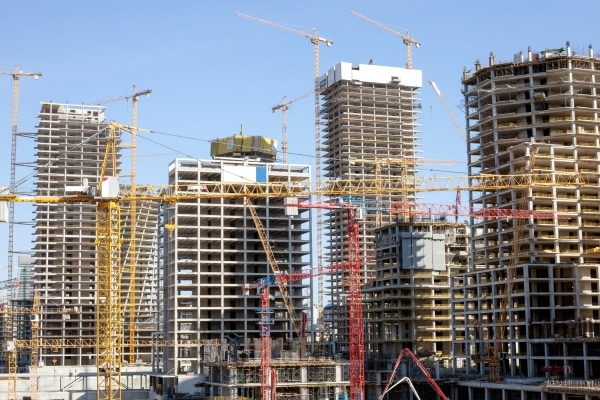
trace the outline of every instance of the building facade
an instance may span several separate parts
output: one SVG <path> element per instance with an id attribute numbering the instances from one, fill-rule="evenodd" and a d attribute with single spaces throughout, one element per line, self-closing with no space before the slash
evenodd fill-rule
<path id="1" fill-rule="evenodd" d="M 433 219 L 422 216 L 412 221 L 386 225 L 375 231 L 376 260 L 375 280 L 363 289 L 364 297 L 366 373 L 369 399 L 379 397 L 397 358 L 403 349 L 409 348 L 432 373 L 442 368 L 449 369 L 452 364 L 452 340 L 450 283 L 453 276 L 467 271 L 469 262 L 469 230 L 466 223 L 454 223 L 438 218 Z M 409 391 L 408 386 L 400 386 L 394 392 Z M 409 378 L 420 381 L 421 375 L 413 375 Z M 432 388 L 424 388 L 426 394 Z"/>
<path id="2" fill-rule="evenodd" d="M 256 212 L 279 270 L 283 273 L 299 272 L 311 268 L 312 254 L 311 211 L 301 208 L 295 216 L 286 215 L 285 198 L 274 195 L 248 197 L 251 207 L 244 197 L 216 195 L 165 205 L 162 220 L 165 228 L 159 251 L 163 265 L 164 298 L 163 333 L 165 339 L 177 342 L 162 355 L 155 369 L 166 374 L 191 375 L 210 395 L 258 395 L 260 387 L 261 315 L 260 290 L 245 290 L 245 285 L 254 283 L 273 275 L 265 244 L 254 221 L 250 207 Z M 259 154 L 232 157 L 215 157 L 211 160 L 177 159 L 169 165 L 169 183 L 184 193 L 202 191 L 207 184 L 226 183 L 234 186 L 258 182 L 304 185 L 310 182 L 311 170 L 307 165 L 283 164 L 262 160 Z M 295 360 L 304 359 L 297 334 L 278 287 L 274 285 L 268 289 L 270 296 L 270 332 L 273 361 L 290 368 Z M 311 280 L 287 283 L 289 298 L 298 318 L 311 310 Z M 238 139 L 245 140 L 251 137 L 232 138 L 232 146 Z M 240 385 L 232 385 L 232 379 Z"/>
<path id="3" fill-rule="evenodd" d="M 35 213 L 35 283 L 41 306 L 40 336 L 46 340 L 58 340 L 63 346 L 40 349 L 40 362 L 46 365 L 67 366 L 96 366 L 95 344 L 97 316 L 96 311 L 96 206 L 92 203 L 72 202 L 56 203 L 37 203 Z M 90 187 L 89 196 L 93 196 L 93 188 L 97 187 L 106 147 L 105 135 L 100 134 L 106 129 L 105 107 L 51 103 L 42 103 L 36 140 L 36 195 L 41 196 L 65 196 L 81 194 L 81 187 Z M 130 204 L 123 202 L 121 206 L 122 237 L 131 238 L 135 233 L 136 243 L 135 255 L 130 251 L 129 240 L 124 240 L 121 253 L 123 290 L 121 294 L 123 309 L 123 335 L 129 339 L 132 328 L 135 340 L 147 343 L 156 327 L 156 270 L 157 204 L 146 202 L 137 202 L 136 227 L 131 227 Z M 151 363 L 151 345 L 123 349 L 124 361 Z M 153 326 L 140 326 L 151 321 Z M 120 152 L 117 162 L 120 172 Z M 130 305 L 135 304 L 133 316 Z M 130 267 L 135 259 L 135 269 Z"/>
<path id="4" fill-rule="evenodd" d="M 363 180 L 371 184 L 381 179 L 411 178 L 416 175 L 418 155 L 420 100 L 418 96 L 422 83 L 422 74 L 420 70 L 372 65 L 353 65 L 342 61 L 319 78 L 322 99 L 321 112 L 323 127 L 322 142 L 324 177 L 330 180 Z M 323 251 L 327 264 L 348 261 L 347 216 L 345 210 L 328 210 L 324 216 L 324 240 Z M 374 253 L 374 228 L 383 223 L 395 222 L 401 217 L 388 214 L 378 214 L 375 205 L 360 223 L 361 252 L 364 259 L 363 279 L 367 282 L 373 279 L 375 267 L 372 257 Z M 347 280 L 343 273 L 331 276 L 327 293 L 333 307 L 331 311 L 338 319 L 336 352 L 348 353 L 348 327 L 345 315 L 345 301 L 348 290 Z M 382 193 L 371 201 L 415 201 L 415 189 L 407 185 L 405 189 L 394 193 Z M 355 192 L 349 196 L 358 196 Z"/>
<path id="5" fill-rule="evenodd" d="M 462 82 L 466 109 L 469 174 L 550 176 L 552 185 L 532 184 L 523 188 L 501 188 L 470 193 L 470 205 L 476 206 L 555 212 L 552 219 L 471 220 L 473 270 L 453 277 L 452 284 L 454 338 L 453 353 L 456 368 L 464 368 L 469 374 L 489 375 L 489 380 L 523 378 L 575 378 L 587 381 L 600 378 L 600 270 L 598 246 L 600 239 L 599 221 L 600 133 L 600 62 L 590 47 L 587 54 L 576 55 L 567 42 L 565 47 L 537 52 L 530 50 L 516 54 L 512 61 L 497 62 L 492 53 L 487 67 L 476 62 L 474 71 L 465 71 Z M 579 390 L 549 385 L 527 389 L 517 388 L 526 398 L 565 399 Z M 470 388 L 469 398 L 489 398 L 495 383 L 482 388 Z M 577 175 L 577 184 L 565 183 L 563 175 Z M 513 389 L 497 387 L 497 391 L 509 392 Z"/>

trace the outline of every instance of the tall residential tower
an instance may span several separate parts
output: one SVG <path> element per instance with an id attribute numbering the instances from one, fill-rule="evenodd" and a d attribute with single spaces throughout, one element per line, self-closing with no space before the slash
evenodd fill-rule
<path id="1" fill-rule="evenodd" d="M 525 189 L 508 188 L 470 193 L 470 204 L 474 206 L 550 211 L 557 214 L 553 220 L 487 220 L 471 221 L 473 270 L 453 278 L 453 313 L 455 329 L 453 356 L 457 367 L 487 375 L 493 381 L 501 377 L 576 377 L 586 380 L 600 377 L 600 254 L 597 250 L 600 243 L 599 213 L 600 209 L 600 62 L 591 49 L 585 55 L 576 55 L 568 44 L 564 47 L 535 52 L 517 53 L 512 61 L 497 62 L 494 55 L 490 55 L 488 67 L 476 62 L 474 71 L 465 71 L 463 78 L 468 138 L 468 166 L 470 175 L 484 174 L 505 175 L 513 174 L 550 175 L 553 185 L 547 187 L 533 184 Z M 471 388 L 468 398 L 487 397 L 491 387 Z M 559 179 L 562 174 L 577 175 L 577 184 L 569 184 Z M 549 387 L 544 391 L 560 393 L 560 387 Z"/>
<path id="2" fill-rule="evenodd" d="M 154 384 L 164 388 L 178 385 L 179 390 L 202 388 L 207 395 L 259 397 L 261 385 L 261 339 L 266 329 L 270 338 L 272 368 L 278 371 L 278 382 L 286 383 L 277 392 L 314 397 L 339 395 L 342 377 L 340 369 L 331 359 L 309 362 L 278 286 L 274 285 L 268 288 L 270 298 L 268 310 L 261 308 L 261 290 L 246 290 L 245 285 L 263 281 L 275 275 L 269 259 L 274 259 L 281 274 L 298 273 L 311 268 L 312 254 L 311 213 L 309 209 L 299 209 L 296 216 L 287 215 L 285 199 L 281 195 L 249 196 L 250 206 L 243 196 L 219 196 L 182 201 L 165 206 L 162 218 L 165 228 L 160 247 L 161 258 L 164 263 L 164 338 L 177 343 L 163 354 L 155 370 L 168 376 L 157 375 Z M 184 192 L 193 193 L 206 191 L 206 185 L 218 183 L 241 187 L 245 184 L 265 183 L 303 186 L 310 182 L 311 170 L 308 165 L 275 163 L 274 141 L 258 136 L 235 135 L 231 137 L 212 141 L 212 160 L 176 159 L 169 165 L 169 183 Z M 290 301 L 298 318 L 311 310 L 311 280 L 289 282 L 286 286 Z M 264 230 L 264 239 L 252 216 L 254 209 Z M 168 374 L 180 375 L 177 384 Z M 264 326 L 263 313 L 267 313 L 268 326 Z M 270 255 L 265 249 L 265 245 L 272 250 Z"/>
<path id="3" fill-rule="evenodd" d="M 373 183 L 381 179 L 402 177 L 406 178 L 415 177 L 418 154 L 420 100 L 418 96 L 422 83 L 422 74 L 421 70 L 371 65 L 353 65 L 342 61 L 320 77 L 320 87 L 322 95 L 323 143 L 324 177 L 331 180 L 342 179 L 364 180 Z M 324 219 L 325 223 L 324 253 L 329 263 L 348 261 L 347 223 L 346 211 L 327 211 Z M 361 251 L 364 258 L 363 278 L 367 281 L 373 278 L 374 268 L 374 228 L 383 222 L 395 222 L 398 217 L 387 215 L 379 216 L 377 212 L 370 212 L 360 224 Z M 343 273 L 331 278 L 330 293 L 334 314 L 344 312 L 347 287 Z M 383 193 L 374 201 L 415 201 L 415 189 L 407 185 L 404 192 L 395 194 Z M 338 326 L 337 351 L 348 352 L 347 326 Z"/>
<path id="4" fill-rule="evenodd" d="M 40 352 L 40 359 L 45 365 L 68 366 L 96 366 L 94 341 L 97 336 L 96 325 L 96 208 L 93 203 L 37 203 L 35 214 L 35 282 L 41 305 L 40 336 L 47 340 L 59 340 L 65 345 L 53 349 L 45 348 Z M 42 103 L 36 140 L 37 157 L 36 174 L 36 193 L 40 196 L 69 196 L 68 187 L 87 185 L 97 187 L 106 146 L 105 135 L 100 134 L 106 127 L 105 108 L 100 106 Z M 135 276 L 131 276 L 129 268 L 124 268 L 122 276 L 124 290 L 122 294 L 124 336 L 129 338 L 130 318 L 135 319 L 135 340 L 148 341 L 156 327 L 156 237 L 157 205 L 146 202 L 138 202 L 136 227 L 129 226 L 128 203 L 121 203 L 122 237 L 129 238 L 135 232 L 137 244 Z M 151 347 L 136 348 L 135 361 L 150 363 Z M 126 239 L 123 243 L 121 258 L 123 266 L 128 266 L 132 256 Z M 136 279 L 136 293 L 130 293 L 127 289 L 132 279 Z M 135 315 L 129 315 L 131 301 L 136 303 Z M 123 350 L 126 363 L 129 359 L 129 347 Z M 83 347 L 74 340 L 83 340 L 91 345 Z"/>

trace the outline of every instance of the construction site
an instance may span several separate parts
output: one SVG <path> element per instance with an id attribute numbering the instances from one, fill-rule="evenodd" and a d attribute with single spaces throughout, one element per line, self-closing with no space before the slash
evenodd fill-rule
<path id="1" fill-rule="evenodd" d="M 401 37 L 406 47 L 406 68 L 341 62 L 320 73 L 317 48 L 329 40 L 243 14 L 237 16 L 308 37 L 314 46 L 314 91 L 272 107 L 283 114 L 282 140 L 266 136 L 224 133 L 210 140 L 210 158 L 177 157 L 163 167 L 166 180 L 160 187 L 136 181 L 137 100 L 152 91 L 138 91 L 98 104 L 41 103 L 35 140 L 35 189 L 26 193 L 16 178 L 18 79 L 42 74 L 7 70 L 14 86 L 11 174 L 0 185 L 0 220 L 8 230 L 9 277 L 0 284 L 0 398 L 10 400 L 227 400 L 232 399 L 285 400 L 600 400 L 600 61 L 590 46 L 586 54 L 576 54 L 569 46 L 516 53 L 511 61 L 498 61 L 492 52 L 486 66 L 479 61 L 462 75 L 466 128 L 462 130 L 434 81 L 429 82 L 465 142 L 467 175 L 439 178 L 422 175 L 424 164 L 452 164 L 454 160 L 430 160 L 419 142 L 423 71 L 413 68 L 410 50 L 421 43 L 355 12 L 356 16 Z M 312 94 L 315 100 L 315 164 L 289 163 L 285 112 L 293 102 Z M 32 256 L 15 258 L 15 208 L 22 202 L 33 205 Z M 109 121 L 110 102 L 132 100 L 132 124 Z M 425 194 L 435 192 L 457 194 L 453 204 L 422 202 Z M 468 206 L 460 204 L 460 192 L 468 194 Z"/>

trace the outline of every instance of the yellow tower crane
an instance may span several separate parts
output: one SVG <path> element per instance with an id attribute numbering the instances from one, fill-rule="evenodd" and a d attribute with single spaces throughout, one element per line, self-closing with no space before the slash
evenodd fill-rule
<path id="1" fill-rule="evenodd" d="M 41 341 L 39 347 L 95 346 L 97 357 L 97 398 L 108 400 L 121 400 L 121 390 L 124 384 L 121 380 L 122 350 L 126 343 L 123 338 L 121 294 L 123 290 L 121 279 L 121 249 L 122 239 L 120 203 L 135 201 L 153 201 L 171 204 L 182 201 L 216 198 L 310 197 L 316 195 L 335 197 L 351 195 L 373 197 L 383 193 L 401 194 L 407 185 L 420 192 L 432 192 L 454 190 L 493 191 L 528 187 L 533 184 L 540 187 L 552 187 L 557 185 L 571 187 L 585 184 L 583 177 L 580 173 L 560 172 L 551 174 L 535 173 L 526 173 L 511 175 L 485 175 L 466 177 L 426 177 L 386 178 L 376 183 L 371 179 L 351 179 L 300 183 L 294 182 L 213 182 L 203 183 L 201 191 L 189 192 L 187 185 L 141 186 L 119 187 L 117 173 L 117 150 L 116 141 L 119 130 L 131 132 L 131 127 L 111 122 L 95 136 L 107 132 L 105 152 L 96 190 L 61 196 L 51 195 L 19 196 L 12 192 L 0 194 L 0 201 L 38 203 L 87 203 L 96 205 L 97 288 L 96 293 L 96 313 L 97 325 L 96 338 L 85 343 L 80 340 L 70 344 L 65 338 L 49 344 Z M 13 342 L 12 347 L 27 347 L 27 344 Z"/>
<path id="2" fill-rule="evenodd" d="M 130 352 L 129 361 L 132 365 L 135 361 L 135 355 L 136 349 L 133 344 L 135 343 L 135 331 L 137 299 L 136 275 L 137 263 L 136 231 L 137 225 L 137 205 L 135 200 L 130 202 L 129 211 L 129 219 L 131 235 L 129 241 L 129 255 L 128 259 L 129 263 L 129 323 L 128 330 L 129 334 Z M 137 164 L 137 130 L 138 98 L 144 96 L 149 96 L 153 91 L 149 89 L 138 92 L 133 84 L 133 94 L 121 96 L 103 101 L 95 104 L 100 105 L 122 100 L 132 100 L 132 119 L 130 132 L 132 137 L 131 148 L 131 186 L 136 186 Z"/>
<path id="3" fill-rule="evenodd" d="M 287 164 L 288 147 L 287 132 L 287 119 L 286 115 L 290 105 L 306 97 L 315 91 L 311 91 L 290 100 L 288 100 L 284 95 L 282 103 L 276 105 L 272 107 L 272 111 L 274 112 L 281 109 L 282 117 L 282 151 L 283 163 Z"/>
<path id="4" fill-rule="evenodd" d="M 413 65 L 412 61 L 411 46 L 413 45 L 417 48 L 421 47 L 421 43 L 411 38 L 407 30 L 405 35 L 392 29 L 387 26 L 376 21 L 370 18 L 360 14 L 354 11 L 351 11 L 351 14 L 356 16 L 381 28 L 393 34 L 402 38 L 404 43 L 406 46 L 406 52 L 407 58 L 406 69 L 412 69 Z"/>
<path id="5" fill-rule="evenodd" d="M 16 184 L 16 162 L 17 142 L 18 128 L 17 130 L 18 118 L 19 88 L 20 77 L 32 77 L 37 80 L 43 74 L 39 72 L 26 72 L 20 71 L 17 63 L 15 63 L 15 71 L 0 71 L 0 75 L 7 75 L 12 76 L 13 82 L 13 95 L 12 108 L 11 125 L 12 129 L 11 146 L 10 183 L 10 190 L 14 192 Z M 15 221 L 14 208 L 14 202 L 8 205 L 9 210 L 8 231 L 8 263 L 7 267 L 8 271 L 8 280 L 12 280 L 13 270 L 14 246 L 14 225 Z"/>
<path id="6" fill-rule="evenodd" d="M 496 316 L 491 318 L 494 324 L 493 333 L 494 331 L 493 340 L 485 342 L 483 358 L 480 356 L 475 359 L 476 362 L 488 364 L 488 374 L 490 382 L 496 382 L 500 380 L 501 365 L 505 352 L 505 343 L 508 326 L 512 316 L 513 290 L 517 267 L 520 263 L 520 259 L 523 255 L 521 248 L 524 242 L 524 236 L 528 224 L 532 224 L 534 218 L 532 217 L 524 219 L 518 219 L 513 222 L 512 250 L 509 261 L 506 267 L 506 276 L 501 298 L 497 310 Z M 536 184 L 533 182 L 522 187 L 518 202 L 517 210 L 534 214 L 529 205 L 532 189 Z M 528 176 L 532 176 L 535 165 L 538 147 L 532 144 L 527 151 L 529 159 L 527 166 Z"/>
<path id="7" fill-rule="evenodd" d="M 33 303 L 31 311 L 31 340 L 30 363 L 30 393 L 31 391 L 30 400 L 37 400 L 38 385 L 37 378 L 37 371 L 39 360 L 39 325 L 41 316 L 40 299 L 34 287 L 33 296 Z"/>
<path id="8" fill-rule="evenodd" d="M 333 41 L 319 36 L 316 28 L 313 29 L 313 34 L 309 34 L 289 27 L 284 25 L 236 12 L 237 16 L 268 25 L 285 31 L 303 36 L 308 39 L 313 45 L 313 61 L 314 73 L 313 77 L 314 91 L 314 125 L 315 147 L 315 178 L 317 183 L 321 181 L 321 144 L 320 133 L 321 129 L 320 112 L 320 93 L 319 76 L 320 72 L 319 61 L 319 52 L 320 44 L 323 43 L 328 47 L 333 46 Z M 323 265 L 322 233 L 323 227 L 322 214 L 322 210 L 316 209 L 316 219 L 317 241 L 316 245 L 317 251 L 317 265 Z M 319 292 L 323 293 L 323 276 L 318 276 L 318 282 Z M 323 298 L 319 295 L 317 308 L 323 310 Z M 321 203 L 321 194 L 316 194 L 316 202 Z"/>
<path id="9" fill-rule="evenodd" d="M 15 335 L 14 334 L 14 314 L 12 304 L 9 303 L 13 295 L 9 295 L 7 299 L 7 304 L 5 304 L 0 307 L 0 311 L 4 316 L 3 321 L 5 325 L 4 329 L 6 333 L 6 337 L 4 339 L 4 348 L 2 349 L 6 354 L 6 358 L 7 368 L 9 375 L 8 395 L 7 400 L 16 400 L 16 390 L 17 368 L 16 357 L 17 359 L 17 350 L 14 344 Z M 18 283 L 17 279 L 12 279 L 0 282 L 0 290 L 6 290 L 10 293 L 12 293 L 14 288 L 18 287 Z"/>
<path id="10" fill-rule="evenodd" d="M 374 166 L 374 181 L 378 186 L 383 184 L 381 165 L 400 165 L 400 175 L 404 180 L 408 181 L 406 172 L 407 172 L 409 166 L 414 169 L 418 165 L 423 165 L 427 164 L 434 165 L 457 165 L 463 163 L 458 160 L 436 160 L 416 158 L 411 158 L 403 157 L 399 158 L 375 157 L 377 158 L 361 159 L 350 159 L 351 162 L 360 163 L 366 163 Z M 376 197 L 376 204 L 379 209 L 376 213 L 376 219 L 375 224 L 377 228 L 382 227 L 382 215 L 381 208 L 383 204 L 381 196 L 386 192 L 380 190 Z M 407 202 L 408 198 L 409 185 L 403 188 L 402 195 L 402 200 Z"/>

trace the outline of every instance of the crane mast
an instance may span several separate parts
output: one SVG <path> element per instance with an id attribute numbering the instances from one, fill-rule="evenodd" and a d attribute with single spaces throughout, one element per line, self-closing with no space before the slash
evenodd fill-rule
<path id="1" fill-rule="evenodd" d="M 536 218 L 534 210 L 529 211 L 528 201 L 530 196 L 529 191 L 534 184 L 531 180 L 529 185 L 526 184 L 522 186 L 517 208 L 515 211 L 523 213 L 523 218 L 517 219 L 514 223 L 512 242 L 512 252 L 506 270 L 506 277 L 502 294 L 497 310 L 496 318 L 491 318 L 494 324 L 494 333 L 492 342 L 487 342 L 483 340 L 484 335 L 481 326 L 481 321 L 475 320 L 475 327 L 481 340 L 480 349 L 480 354 L 475 360 L 476 363 L 488 364 L 488 377 L 490 382 L 498 382 L 500 378 L 502 355 L 504 352 L 504 343 L 506 336 L 506 331 L 511 314 L 513 286 L 516 274 L 516 270 L 521 254 L 521 247 L 525 230 L 530 220 Z M 536 159 L 537 148 L 535 145 L 530 148 L 528 169 L 530 173 L 525 175 L 531 177 Z"/>
<path id="2" fill-rule="evenodd" d="M 501 361 L 503 359 L 501 355 L 504 351 L 504 341 L 506 337 L 506 331 L 511 314 L 513 286 L 516 275 L 516 270 L 521 254 L 521 246 L 526 227 L 530 220 L 528 219 L 520 219 L 515 221 L 515 225 L 512 242 L 512 252 L 510 260 L 506 270 L 506 275 L 505 286 L 499 307 L 499 312 L 494 330 L 495 334 L 493 349 L 489 366 L 489 381 L 496 382 L 500 379 Z M 522 211 L 527 211 L 531 187 L 523 187 L 519 198 L 518 209 Z M 536 160 L 537 146 L 532 146 L 530 152 L 529 169 L 532 173 Z"/>
<path id="3" fill-rule="evenodd" d="M 320 113 L 320 98 L 319 73 L 320 69 L 319 64 L 319 48 L 321 43 L 325 43 L 327 47 L 333 46 L 333 41 L 319 36 L 316 28 L 313 29 L 313 35 L 276 23 L 237 12 L 237 16 L 268 25 L 285 31 L 303 36 L 308 39 L 313 45 L 313 63 L 314 104 L 314 117 L 315 155 L 315 179 L 318 184 L 321 180 L 321 145 L 320 132 L 321 128 Z M 317 261 L 318 265 L 323 265 L 323 247 L 322 243 L 323 219 L 321 210 L 317 210 L 316 222 L 317 252 Z M 318 277 L 318 302 L 317 306 L 319 310 L 323 310 L 324 285 L 322 277 Z M 316 197 L 319 203 L 321 200 L 321 194 L 317 192 Z"/>
<path id="4" fill-rule="evenodd" d="M 312 269 L 283 274 L 279 273 L 260 279 L 253 283 L 244 285 L 245 293 L 251 289 L 256 289 L 260 291 L 261 308 L 259 312 L 260 316 L 259 324 L 261 328 L 261 400 L 275 400 L 275 395 L 274 372 L 270 367 L 270 325 L 273 323 L 270 318 L 272 312 L 269 307 L 269 299 L 270 301 L 269 288 L 275 284 L 280 288 L 288 283 L 300 281 L 324 274 L 338 272 L 348 267 L 349 263 L 340 263 L 325 267 Z M 266 249 L 268 254 L 273 254 Z"/>
<path id="5" fill-rule="evenodd" d="M 349 270 L 348 274 L 349 284 L 348 304 L 349 312 L 348 322 L 349 326 L 350 370 L 350 399 L 359 400 L 364 400 L 364 338 L 361 285 L 362 285 L 361 273 L 359 225 L 357 221 L 357 210 L 354 208 L 348 208 L 348 229 L 348 248 Z"/>
<path id="6" fill-rule="evenodd" d="M 413 44 L 417 48 L 421 47 L 421 43 L 411 38 L 408 31 L 404 34 L 403 34 L 392 29 L 387 26 L 376 21 L 370 18 L 360 14 L 354 11 L 350 13 L 383 29 L 403 39 L 403 42 L 406 46 L 406 53 L 407 59 L 406 68 L 411 70 L 413 66 L 412 59 L 412 52 L 411 48 Z"/>
<path id="7" fill-rule="evenodd" d="M 129 274 L 130 278 L 129 293 L 129 340 L 131 344 L 130 350 L 129 361 L 132 365 L 135 361 L 135 336 L 136 315 L 137 301 L 136 273 L 137 261 L 137 237 L 136 233 L 137 225 L 137 209 L 136 200 L 130 201 L 130 217 L 131 234 L 129 252 Z M 152 91 L 148 90 L 137 92 L 135 84 L 133 87 L 133 93 L 130 97 L 132 98 L 132 113 L 131 134 L 132 138 L 131 151 L 132 158 L 131 163 L 131 186 L 136 187 L 137 163 L 137 136 L 138 132 L 137 127 L 138 98 L 145 95 L 148 96 Z"/>
<path id="8" fill-rule="evenodd" d="M 128 259 L 129 265 L 128 269 L 130 280 L 128 288 L 129 296 L 129 321 L 128 326 L 130 349 L 129 361 L 132 365 L 135 361 L 135 334 L 137 299 L 137 281 L 136 277 L 137 255 L 137 237 L 136 233 L 137 221 L 137 205 L 135 199 L 130 202 L 129 209 L 129 220 L 131 233 L 129 243 L 129 255 Z M 132 94 L 125 95 L 113 98 L 96 103 L 96 105 L 106 104 L 122 100 L 132 100 L 132 119 L 130 132 L 132 137 L 131 148 L 131 186 L 136 187 L 137 165 L 137 138 L 138 132 L 137 125 L 139 97 L 148 96 L 153 92 L 149 89 L 138 92 L 135 84 L 133 88 Z"/>
<path id="9" fill-rule="evenodd" d="M 11 134 L 10 191 L 15 193 L 16 185 L 16 164 L 17 142 L 18 128 L 17 130 L 18 118 L 19 88 L 20 78 L 29 76 L 37 80 L 43 74 L 39 72 L 24 72 L 19 70 L 18 66 L 15 62 L 15 70 L 11 72 L 7 71 L 0 71 L 0 75 L 8 75 L 12 76 L 13 82 L 13 94 L 11 120 Z M 8 253 L 7 277 L 10 281 L 13 276 L 14 240 L 14 227 L 15 219 L 14 202 L 8 205 L 9 210 L 8 231 Z"/>
<path id="10" fill-rule="evenodd" d="M 282 114 L 282 151 L 283 163 L 287 164 L 288 147 L 287 130 L 287 111 L 289 108 L 289 106 L 297 101 L 302 99 L 314 92 L 310 91 L 311 92 L 306 93 L 291 100 L 288 100 L 284 95 L 282 103 L 279 104 L 272 107 L 272 111 L 274 112 L 280 109 Z"/>

